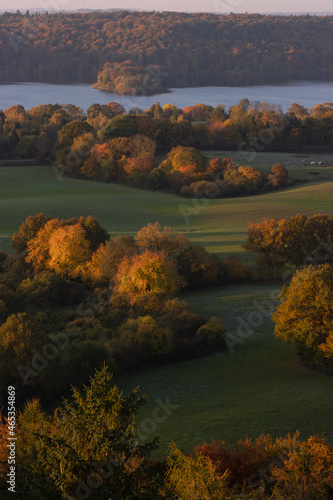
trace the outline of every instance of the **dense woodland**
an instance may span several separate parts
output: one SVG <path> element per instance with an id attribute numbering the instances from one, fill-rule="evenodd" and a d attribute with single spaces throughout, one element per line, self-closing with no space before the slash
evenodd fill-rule
<path id="1" fill-rule="evenodd" d="M 333 57 L 331 49 L 333 43 L 332 16 L 323 17 L 297 16 L 271 16 L 240 14 L 224 15 L 118 11 L 111 13 L 96 12 L 87 14 L 49 13 L 33 15 L 17 13 L 5 13 L 0 16 L 0 82 L 94 83 L 98 80 L 98 87 L 121 93 L 138 94 L 148 94 L 172 87 L 258 84 L 296 80 L 324 80 L 333 78 Z"/>
<path id="2" fill-rule="evenodd" d="M 133 107 L 127 114 L 121 105 L 113 102 L 106 105 L 92 104 L 85 115 L 79 107 L 71 105 L 40 105 L 27 111 L 20 105 L 14 106 L 0 113 L 0 158 L 5 164 L 7 160 L 33 160 L 54 163 L 58 175 L 66 175 L 78 178 L 125 184 L 151 190 L 172 192 L 187 197 L 197 197 L 220 198 L 251 195 L 290 186 L 289 174 L 282 164 L 275 165 L 267 176 L 250 167 L 238 166 L 227 158 L 214 158 L 209 161 L 201 150 L 237 150 L 245 155 L 249 153 L 265 151 L 282 151 L 305 152 L 329 150 L 333 142 L 333 103 L 318 104 L 310 111 L 294 102 L 285 114 L 277 106 L 242 99 L 239 104 L 228 110 L 222 105 L 215 107 L 199 104 L 182 109 L 168 103 L 162 108 L 157 102 L 145 111 Z"/>
<path id="3" fill-rule="evenodd" d="M 119 236 L 110 241 L 107 233 L 93 216 L 60 220 L 37 214 L 26 219 L 12 239 L 15 255 L 0 253 L 0 356 L 1 396 L 8 391 L 9 397 L 20 409 L 16 424 L 16 491 L 33 500 L 83 499 L 186 499 L 190 498 L 238 500 L 329 500 L 333 491 L 333 449 L 320 437 L 314 436 L 302 441 L 297 434 L 274 440 L 268 435 L 262 435 L 255 440 L 241 439 L 234 447 L 222 442 L 204 443 L 185 453 L 172 442 L 167 457 L 161 460 L 153 459 L 152 454 L 158 447 L 158 437 L 137 425 L 137 414 L 147 399 L 137 387 L 126 397 L 113 382 L 113 375 L 138 368 L 198 356 L 225 349 L 228 344 L 228 331 L 216 317 L 207 318 L 192 312 L 187 303 L 177 297 L 181 290 L 254 279 L 253 273 L 237 258 L 231 257 L 222 262 L 199 246 L 193 246 L 186 237 L 158 224 L 149 224 L 133 236 Z M 300 214 L 288 220 L 265 219 L 261 222 L 250 223 L 244 249 L 260 254 L 259 265 L 265 267 L 271 277 L 271 268 L 284 268 L 292 280 L 282 290 L 281 303 L 273 315 L 276 336 L 292 343 L 296 348 L 303 362 L 327 371 L 332 370 L 333 348 L 332 326 L 333 322 L 333 216 L 321 214 L 310 217 Z M 13 420 L 8 420 L 5 412 L 0 418 L 0 498 L 11 498 L 12 492 L 8 491 L 8 437 L 13 428 Z M 152 414 L 163 421 L 173 412 L 171 407 L 161 401 Z M 52 413 L 61 392 L 67 397 Z M 77 385 L 68 393 L 69 382 Z"/>
<path id="4" fill-rule="evenodd" d="M 120 236 L 109 242 L 108 234 L 93 216 L 59 220 L 40 214 L 27 218 L 13 238 L 13 245 L 16 255 L 0 253 L 0 335 L 2 348 L 0 355 L 1 395 L 5 390 L 5 386 L 15 382 L 18 402 L 22 403 L 28 396 L 42 395 L 50 402 L 71 383 L 80 383 L 83 377 L 86 382 L 95 368 L 105 361 L 116 375 L 145 366 L 151 366 L 173 360 L 185 359 L 226 348 L 224 336 L 226 329 L 218 319 L 204 317 L 191 311 L 189 305 L 176 297 L 183 290 L 236 281 L 244 281 L 248 271 L 241 261 L 222 262 L 200 246 L 193 246 L 187 238 L 157 224 L 150 224 L 139 231 L 136 236 Z M 48 348 L 60 354 L 50 363 Z"/>

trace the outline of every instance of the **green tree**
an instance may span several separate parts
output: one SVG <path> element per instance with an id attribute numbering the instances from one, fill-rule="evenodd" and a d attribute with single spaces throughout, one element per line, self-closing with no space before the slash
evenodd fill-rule
<path id="1" fill-rule="evenodd" d="M 119 329 L 120 337 L 120 341 L 129 344 L 133 344 L 138 347 L 142 356 L 147 359 L 153 359 L 157 356 L 162 356 L 170 353 L 173 348 L 172 338 L 173 334 L 172 330 L 168 327 L 159 327 L 155 319 L 150 316 L 141 316 L 134 319 L 128 319 Z"/>
<path id="2" fill-rule="evenodd" d="M 112 384 L 112 375 L 106 367 L 98 371 L 81 393 L 77 388 L 72 388 L 72 398 L 65 401 L 56 411 L 53 417 L 46 417 L 43 411 L 38 408 L 39 420 L 43 425 L 36 426 L 36 412 L 31 412 L 31 405 L 27 407 L 20 418 L 20 432 L 24 437 L 24 449 L 20 459 L 24 461 L 26 475 L 30 477 L 31 487 L 40 486 L 41 480 L 45 478 L 43 491 L 46 498 L 52 498 L 51 494 L 55 491 L 69 499 L 91 498 L 93 500 L 120 500 L 134 498 L 144 498 L 154 488 L 146 479 L 147 464 L 151 451 L 157 447 L 157 438 L 145 444 L 140 442 L 135 427 L 135 417 L 138 411 L 145 403 L 146 396 L 141 396 L 138 387 L 125 397 L 118 387 Z"/>
<path id="3" fill-rule="evenodd" d="M 68 147 L 69 148 L 73 143 L 75 139 L 86 133 L 93 132 L 93 127 L 86 121 L 74 120 L 63 127 L 58 133 L 58 148 Z"/>

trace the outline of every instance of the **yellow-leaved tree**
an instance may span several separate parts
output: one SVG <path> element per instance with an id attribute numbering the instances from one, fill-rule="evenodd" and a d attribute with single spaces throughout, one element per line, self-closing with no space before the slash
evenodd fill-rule
<path id="1" fill-rule="evenodd" d="M 284 286 L 280 297 L 282 302 L 272 316 L 275 323 L 275 336 L 293 344 L 305 362 L 329 368 L 329 358 L 333 358 L 332 340 L 333 334 L 333 267 L 328 263 L 317 267 L 311 266 L 297 271 L 293 277 L 289 286 Z"/>
<path id="2" fill-rule="evenodd" d="M 79 223 L 69 226 L 61 227 L 53 232 L 49 240 L 49 252 L 50 258 L 48 263 L 48 267 L 60 275 L 75 278 L 82 275 L 91 256 L 90 243 L 85 237 L 85 232 L 81 224 Z"/>

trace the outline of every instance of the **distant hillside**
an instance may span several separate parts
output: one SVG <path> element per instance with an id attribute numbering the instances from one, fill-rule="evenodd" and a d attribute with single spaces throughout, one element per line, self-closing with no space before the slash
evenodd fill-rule
<path id="1" fill-rule="evenodd" d="M 115 11 L 110 12 L 37 14 L 3 13 L 0 17 L 0 82 L 12 82 L 23 81 L 57 83 L 93 83 L 97 81 L 97 88 L 128 94 L 145 94 L 154 93 L 170 87 L 265 84 L 295 80 L 333 80 L 333 16 L 287 16 L 234 14 L 230 15 Z"/>

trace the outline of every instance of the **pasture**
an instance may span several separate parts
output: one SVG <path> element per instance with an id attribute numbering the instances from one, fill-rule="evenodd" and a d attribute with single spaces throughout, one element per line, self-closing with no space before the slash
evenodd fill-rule
<path id="1" fill-rule="evenodd" d="M 52 167 L 37 166 L 33 167 L 0 167 L 0 247 L 5 251 L 10 251 L 10 238 L 27 216 L 41 212 L 47 215 L 60 218 L 94 215 L 109 232 L 111 237 L 120 234 L 133 234 L 149 222 L 159 222 L 163 225 L 169 225 L 177 231 L 183 232 L 195 243 L 201 243 L 210 251 L 223 257 L 232 254 L 240 254 L 248 262 L 252 262 L 253 256 L 244 252 L 241 248 L 246 236 L 247 222 L 260 220 L 263 216 L 280 218 L 302 213 L 309 215 L 321 212 L 333 213 L 333 167 L 328 166 L 316 168 L 325 172 L 325 179 L 318 180 L 311 177 L 312 182 L 295 186 L 285 190 L 249 197 L 222 199 L 204 199 L 194 200 L 163 193 L 150 192 L 125 186 L 91 181 L 86 181 L 63 177 L 59 177 Z M 271 163 L 276 163 L 277 155 L 273 152 L 274 158 Z"/>
<path id="2" fill-rule="evenodd" d="M 207 289 L 183 296 L 197 312 L 218 317 L 226 324 L 230 332 L 243 332 L 244 342 L 237 343 L 233 350 L 185 362 L 168 365 L 126 376 L 116 382 L 126 391 L 139 384 L 149 396 L 148 403 L 141 413 L 142 434 L 148 438 L 155 434 L 161 434 L 160 455 L 164 454 L 168 442 L 173 439 L 184 451 L 202 442 L 221 439 L 233 443 L 245 436 L 255 437 L 263 431 L 277 437 L 300 430 L 302 438 L 313 434 L 323 433 L 329 442 L 333 444 L 332 416 L 333 412 L 332 378 L 300 366 L 296 355 L 289 345 L 275 339 L 269 309 L 276 304 L 280 285 L 250 284 Z M 331 166 L 316 167 L 320 175 L 310 177 L 311 166 L 297 165 L 289 154 L 290 171 L 313 181 L 284 190 L 256 196 L 240 198 L 191 200 L 168 194 L 149 192 L 124 186 L 59 177 L 52 167 L 0 167 L 0 248 L 10 252 L 10 238 L 27 216 L 41 212 L 53 217 L 63 218 L 94 215 L 113 237 L 120 234 L 134 234 L 149 222 L 159 222 L 185 234 L 193 243 L 201 243 L 210 251 L 222 257 L 238 253 L 247 263 L 254 262 L 255 256 L 242 251 L 241 244 L 245 241 L 248 221 L 259 221 L 263 216 L 281 218 L 298 214 L 333 213 L 333 158 L 327 159 Z M 172 406 L 166 419 L 157 423 L 154 419 L 157 398 L 164 403 L 169 399 Z M 251 165 L 266 169 L 280 161 L 276 154 L 268 160 L 267 153 L 265 157 L 258 154 Z M 253 318 L 257 315 L 255 326 L 243 327 Z M 253 162 L 263 162 L 260 167 Z"/>
<path id="3" fill-rule="evenodd" d="M 254 438 L 265 432 L 274 437 L 285 436 L 299 430 L 301 439 L 314 434 L 323 434 L 329 443 L 333 444 L 332 416 L 333 410 L 332 377 L 317 373 L 300 365 L 297 356 L 291 346 L 275 338 L 273 324 L 270 318 L 270 311 L 278 302 L 277 296 L 281 288 L 277 285 L 255 285 L 251 284 L 214 288 L 187 294 L 181 297 L 189 302 L 196 311 L 218 317 L 227 325 L 229 331 L 238 334 L 240 342 L 235 345 L 232 353 L 228 351 L 184 362 L 168 365 L 126 376 L 116 383 L 127 393 L 132 387 L 140 386 L 143 393 L 150 395 L 147 404 L 141 411 L 138 427 L 141 436 L 151 438 L 150 429 L 160 436 L 160 449 L 157 454 L 162 457 L 171 439 L 185 451 L 200 443 L 222 440 L 232 444 L 247 436 Z M 169 414 L 162 423 L 163 412 L 153 413 L 159 405 L 156 399 L 165 403 L 170 401 Z M 156 414 L 161 420 L 153 420 Z"/>

